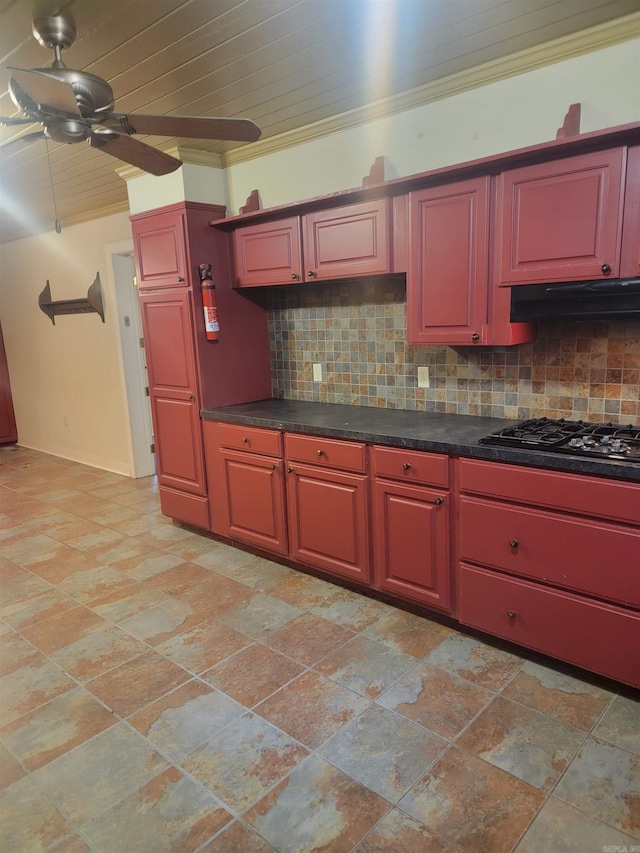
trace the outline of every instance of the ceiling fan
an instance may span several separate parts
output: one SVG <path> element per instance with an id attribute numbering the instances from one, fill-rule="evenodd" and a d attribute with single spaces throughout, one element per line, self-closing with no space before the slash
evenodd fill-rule
<path id="1" fill-rule="evenodd" d="M 33 35 L 42 46 L 53 49 L 55 57 L 50 68 L 28 69 L 8 68 L 12 75 L 9 84 L 9 92 L 14 103 L 25 114 L 24 118 L 0 118 L 0 124 L 8 126 L 41 122 L 43 130 L 25 134 L 5 144 L 3 148 L 17 143 L 48 139 L 58 142 L 72 144 L 88 140 L 92 147 L 154 175 L 168 174 L 183 165 L 180 160 L 133 138 L 134 134 L 250 142 L 260 138 L 261 130 L 249 119 L 129 114 L 115 113 L 113 91 L 107 82 L 94 74 L 67 68 L 61 58 L 61 52 L 73 44 L 77 35 L 74 20 L 67 14 L 35 18 L 33 22 Z"/>

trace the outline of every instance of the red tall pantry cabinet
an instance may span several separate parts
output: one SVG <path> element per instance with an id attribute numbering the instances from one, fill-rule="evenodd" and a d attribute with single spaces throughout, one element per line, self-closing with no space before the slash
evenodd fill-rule
<path id="1" fill-rule="evenodd" d="M 265 308 L 231 287 L 228 235 L 209 226 L 210 221 L 224 217 L 225 207 L 189 202 L 183 202 L 131 216 L 146 360 L 147 364 L 161 507 L 165 515 L 210 530 L 209 500 L 205 469 L 200 409 L 270 398 L 271 386 L 267 318 Z M 219 340 L 213 342 L 206 339 L 198 268 L 201 263 L 212 264 L 220 327 Z"/>

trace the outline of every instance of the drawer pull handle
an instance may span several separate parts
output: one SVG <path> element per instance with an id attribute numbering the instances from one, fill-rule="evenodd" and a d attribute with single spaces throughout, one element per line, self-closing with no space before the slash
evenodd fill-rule
<path id="1" fill-rule="evenodd" d="M 444 502 L 444 498 L 440 497 L 439 497 L 434 500 L 434 504 L 440 506 L 438 505 L 442 505 Z"/>
<path id="2" fill-rule="evenodd" d="M 319 457 L 323 457 L 321 456 L 325 455 L 325 451 L 321 449 L 320 449 L 318 450 L 317 451 L 317 456 Z"/>
<path id="3" fill-rule="evenodd" d="M 510 610 L 507 615 L 510 620 L 514 620 L 516 617 L 516 611 L 512 610 Z"/>
<path id="4" fill-rule="evenodd" d="M 509 543 L 510 548 L 515 549 L 517 548 L 519 544 L 518 540 L 512 539 Z"/>
<path id="5" fill-rule="evenodd" d="M 402 467 L 406 471 L 410 469 L 411 467 L 410 463 L 405 462 Z"/>

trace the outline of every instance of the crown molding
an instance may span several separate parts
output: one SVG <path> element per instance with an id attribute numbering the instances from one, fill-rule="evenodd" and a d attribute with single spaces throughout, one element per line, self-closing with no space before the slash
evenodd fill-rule
<path id="1" fill-rule="evenodd" d="M 540 68 L 567 59 L 640 37 L 640 11 L 545 43 L 440 79 L 399 94 L 315 123 L 231 150 L 220 156 L 223 166 L 228 167 L 314 140 L 379 119 L 410 110 L 438 100 Z"/>
<path id="2" fill-rule="evenodd" d="M 169 155 L 181 160 L 183 164 L 203 166 L 211 168 L 224 168 L 223 160 L 221 155 L 217 153 L 191 148 L 184 146 L 162 147 L 158 148 Z M 115 168 L 116 174 L 126 181 L 149 174 L 149 173 L 135 166 L 129 165 Z"/>

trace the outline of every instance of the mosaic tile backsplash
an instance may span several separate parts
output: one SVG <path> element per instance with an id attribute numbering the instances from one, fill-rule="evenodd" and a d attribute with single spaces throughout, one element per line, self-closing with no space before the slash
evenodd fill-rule
<path id="1" fill-rule="evenodd" d="M 406 340 L 406 288 L 403 276 L 267 289 L 273 396 L 289 399 L 522 419 L 541 416 L 640 424 L 640 320 L 572 321 L 539 324 L 537 341 L 512 347 L 484 347 L 408 346 Z M 429 366 L 430 388 L 417 388 L 417 367 Z M 312 382 L 312 364 L 322 364 L 323 381 Z"/>

